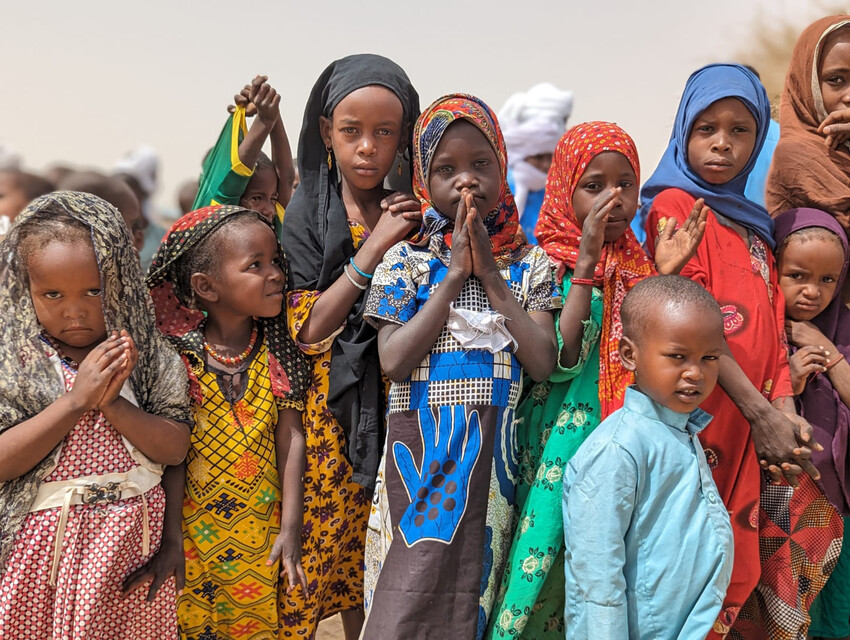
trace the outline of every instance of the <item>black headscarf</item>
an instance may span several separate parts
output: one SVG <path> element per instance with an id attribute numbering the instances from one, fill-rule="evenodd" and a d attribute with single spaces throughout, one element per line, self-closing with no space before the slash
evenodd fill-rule
<path id="1" fill-rule="evenodd" d="M 365 86 L 379 85 L 391 90 L 401 101 L 408 135 L 412 135 L 413 125 L 419 113 L 418 96 L 404 70 L 389 59 L 374 54 L 357 54 L 333 62 L 321 75 L 314 86 L 306 106 L 299 144 L 298 161 L 301 181 L 287 209 L 283 231 L 283 246 L 290 263 L 294 289 L 324 291 L 342 275 L 343 267 L 355 253 L 346 211 L 340 195 L 336 168 L 327 166 L 327 153 L 320 131 L 319 116 L 331 117 L 334 108 L 350 93 Z M 363 321 L 362 314 L 368 292 L 364 292 L 352 308 L 343 330 L 334 341 L 331 351 L 328 406 L 346 434 L 348 457 L 353 469 L 353 480 L 371 489 L 374 485 L 383 442 L 384 393 L 382 386 L 375 329 Z"/>

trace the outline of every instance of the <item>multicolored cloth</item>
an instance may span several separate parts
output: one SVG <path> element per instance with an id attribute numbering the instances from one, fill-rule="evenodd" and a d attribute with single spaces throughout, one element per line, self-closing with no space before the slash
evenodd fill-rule
<path id="1" fill-rule="evenodd" d="M 195 423 L 186 464 L 186 488 L 183 509 L 184 548 L 186 555 L 186 587 L 178 605 L 181 629 L 186 638 L 204 640 L 226 633 L 228 637 L 276 637 L 279 628 L 277 567 L 264 565 L 280 524 L 280 486 L 275 459 L 274 436 L 279 410 L 289 408 L 304 410 L 303 397 L 309 380 L 306 359 L 289 336 L 285 308 L 275 318 L 259 318 L 257 346 L 241 372 L 225 373 L 211 366 L 203 349 L 202 315 L 176 286 L 179 262 L 213 232 L 238 216 L 249 216 L 264 224 L 270 224 L 259 214 L 239 207 L 227 206 L 201 209 L 184 216 L 171 228 L 154 259 L 147 281 L 156 306 L 158 327 L 180 351 L 189 374 Z M 281 265 L 288 279 L 285 259 Z"/>
<path id="2" fill-rule="evenodd" d="M 73 192 L 54 192 L 34 200 L 16 219 L 11 231 L 0 246 L 0 311 L 5 318 L 15 319 L 0 326 L 0 358 L 3 374 L 0 378 L 0 432 L 41 413 L 63 393 L 63 386 L 39 339 L 41 331 L 30 296 L 26 264 L 18 249 L 22 227 L 43 218 L 67 216 L 89 227 L 102 281 L 102 302 L 107 331 L 127 330 L 137 345 L 139 360 L 129 380 L 140 408 L 148 413 L 166 418 L 189 422 L 189 409 L 186 397 L 186 374 L 174 350 L 155 328 L 153 310 L 129 233 L 119 212 L 100 198 L 88 194 Z M 20 478 L 0 484 L 0 572 L 16 535 L 35 497 L 39 484 L 54 465 L 57 449 L 31 471 Z"/>
<path id="3" fill-rule="evenodd" d="M 362 637 L 392 639 L 483 638 L 504 567 L 513 529 L 518 465 L 514 413 L 521 387 L 522 368 L 509 346 L 493 353 L 487 349 L 464 349 L 446 325 L 428 354 L 405 381 L 391 384 L 387 442 L 382 466 L 384 473 L 375 495 L 376 512 L 367 537 L 367 564 L 381 568 L 372 594 L 367 594 L 368 608 Z M 440 229 L 431 229 L 425 247 L 402 241 L 389 250 L 375 273 L 364 316 L 373 322 L 407 323 L 426 303 L 447 274 L 452 252 Z M 540 247 L 522 246 L 509 250 L 514 238 L 506 236 L 495 243 L 502 264 L 500 274 L 527 312 L 548 312 L 561 306 L 548 259 Z M 424 113 L 414 139 L 415 148 L 424 149 L 423 137 L 435 148 L 447 127 L 447 114 L 468 119 L 485 133 L 495 120 L 484 103 L 468 96 L 454 95 L 439 100 Z M 494 311 L 479 279 L 470 276 L 453 304 L 454 309 L 484 313 Z M 489 228 L 498 233 L 516 221 L 512 201 L 501 203 L 490 221 L 502 220 Z M 414 169 L 421 184 L 427 184 L 427 171 L 418 166 Z M 504 146 L 498 136 L 498 158 L 504 159 Z M 415 154 L 415 163 L 425 162 L 426 154 Z M 430 207 L 420 187 L 424 208 Z"/>
<path id="4" fill-rule="evenodd" d="M 237 106 L 226 122 L 218 139 L 204 160 L 199 181 L 199 188 L 192 206 L 193 210 L 216 205 L 238 205 L 254 172 L 254 167 L 248 167 L 242 163 L 239 154 L 239 146 L 247 133 L 246 111 L 244 106 Z M 280 237 L 282 223 L 285 211 L 281 203 L 276 203 L 275 229 Z"/>
<path id="5" fill-rule="evenodd" d="M 703 238 L 694 256 L 682 269 L 681 275 L 692 279 L 707 289 L 719 303 L 724 317 L 724 333 L 732 354 L 754 387 L 770 401 L 793 395 L 784 338 L 784 301 L 779 287 L 775 258 L 759 235 L 750 232 L 746 240 L 716 212 L 708 216 Z M 749 424 L 727 394 L 719 386 L 700 406 L 715 418 L 700 435 L 720 495 L 730 514 L 735 542 L 733 574 L 721 612 L 710 637 L 719 638 L 729 633 L 741 608 L 758 583 L 760 574 L 759 545 L 760 514 L 759 501 L 762 476 L 757 460 Z M 695 197 L 678 189 L 667 189 L 654 198 L 647 222 L 647 249 L 654 256 L 656 230 L 661 221 L 673 216 L 680 225 L 687 219 L 696 201 Z"/>
<path id="6" fill-rule="evenodd" d="M 280 529 L 280 487 L 275 454 L 275 433 L 279 409 L 291 407 L 293 403 L 273 395 L 267 347 L 258 339 L 258 346 L 240 372 L 233 374 L 218 371 L 192 351 L 185 352 L 204 399 L 193 407 L 195 425 L 186 462 L 186 486 L 183 507 L 184 550 L 186 561 L 186 584 L 177 602 L 182 637 L 186 640 L 206 640 L 210 638 L 277 638 L 279 625 L 278 608 L 279 564 L 267 565 L 270 550 Z"/>
<path id="7" fill-rule="evenodd" d="M 363 608 L 364 547 L 369 508 L 369 490 L 354 480 L 352 466 L 346 455 L 346 432 L 334 417 L 328 405 L 330 378 L 331 349 L 338 331 L 316 345 L 299 342 L 298 335 L 323 292 L 296 290 L 288 294 L 287 310 L 290 336 L 308 357 L 311 365 L 310 384 L 307 389 L 304 414 L 306 458 L 304 473 L 304 520 L 302 534 L 302 564 L 308 583 L 307 594 L 298 588 L 290 595 L 281 592 L 279 601 L 282 638 L 313 638 L 320 621 L 339 612 Z M 366 229 L 356 221 L 349 221 L 348 228 L 355 249 L 359 249 L 368 237 Z M 379 392 L 385 394 L 383 385 Z"/>
<path id="8" fill-rule="evenodd" d="M 574 271 L 578 259 L 582 230 L 575 215 L 572 204 L 573 195 L 588 164 L 599 154 L 611 151 L 620 153 L 626 157 L 635 173 L 637 184 L 640 180 L 640 170 L 637 150 L 631 137 L 616 124 L 604 122 L 589 122 L 575 126 L 563 137 L 556 148 L 546 187 L 546 193 L 536 231 L 539 244 L 559 266 L 559 272 L 566 268 Z M 599 396 L 603 418 L 622 406 L 625 390 L 633 381 L 633 376 L 623 368 L 619 360 L 619 341 L 622 335 L 620 308 L 625 295 L 638 281 L 655 273 L 654 265 L 647 257 L 630 228 L 618 239 L 603 246 L 601 258 L 595 269 L 594 281 L 603 291 L 603 315 L 602 334 L 606 338 L 600 346 L 600 363 Z"/>
<path id="9" fill-rule="evenodd" d="M 526 638 L 536 640 L 563 640 L 565 631 L 564 533 L 562 511 L 562 480 L 566 464 L 601 421 L 598 389 L 600 334 L 603 318 L 603 300 L 601 287 L 593 287 L 589 317 L 584 321 L 579 358 L 574 366 L 565 369 L 558 361 L 548 380 L 535 384 L 527 376 L 516 413 L 519 467 L 516 499 L 519 517 L 497 601 L 488 628 L 488 638 Z M 561 299 L 565 300 L 572 285 L 570 281 L 571 271 L 566 271 L 561 284 Z M 557 319 L 556 330 L 559 352 L 564 345 Z"/>
<path id="10" fill-rule="evenodd" d="M 496 208 L 483 216 L 483 223 L 489 235 L 494 257 L 500 266 L 510 264 L 515 251 L 525 243 L 519 232 L 519 218 L 514 200 L 507 184 L 507 156 L 504 140 L 495 116 L 486 104 L 476 97 L 465 94 L 452 94 L 438 99 L 424 111 L 417 121 L 414 133 L 414 193 L 421 203 L 423 222 L 419 233 L 413 240 L 413 244 L 420 244 L 440 232 L 447 247 L 451 249 L 451 229 L 454 220 L 436 209 L 431 199 L 428 185 L 432 157 L 444 132 L 454 122 L 461 119 L 471 122 L 485 135 L 492 146 L 499 162 L 501 187 Z"/>
<path id="11" fill-rule="evenodd" d="M 161 485 L 156 485 L 140 496 L 128 498 L 107 506 L 82 504 L 71 507 L 65 527 L 56 587 L 49 585 L 53 547 L 62 509 L 54 508 L 29 513 L 17 534 L 9 557 L 8 568 L 0 577 L 0 637 L 5 640 L 47 638 L 54 640 L 76 640 L 80 638 L 130 638 L 144 640 L 178 640 L 174 579 L 164 582 L 152 603 L 146 602 L 147 588 L 140 588 L 128 594 L 123 594 L 123 583 L 127 576 L 147 563 L 160 546 L 166 497 Z M 44 482 L 58 482 L 111 473 L 127 473 L 138 465 L 118 432 L 97 409 L 83 415 L 65 438 L 55 468 L 44 478 Z M 72 390 L 78 367 L 66 359 L 62 368 L 65 392 Z M 61 357 L 53 341 L 46 339 L 41 345 L 46 356 Z M 150 554 L 141 554 L 146 519 L 150 527 Z"/>
<path id="12" fill-rule="evenodd" d="M 850 15 L 836 15 L 823 18 L 808 26 L 801 34 L 793 51 L 780 107 L 780 140 L 776 148 L 767 182 L 766 197 L 768 209 L 775 216 L 786 210 L 799 207 L 809 207 L 825 211 L 837 217 L 846 231 L 850 231 L 850 147 L 846 142 L 834 150 L 825 144 L 826 136 L 816 131 L 828 114 L 825 109 L 818 74 L 818 66 L 826 39 L 837 30 L 850 28 Z"/>

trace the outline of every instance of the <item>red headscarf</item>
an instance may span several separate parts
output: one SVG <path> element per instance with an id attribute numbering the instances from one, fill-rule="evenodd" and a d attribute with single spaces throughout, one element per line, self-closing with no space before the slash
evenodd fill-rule
<path id="1" fill-rule="evenodd" d="M 422 227 L 413 242 L 418 243 L 441 231 L 447 246 L 451 248 L 451 231 L 446 231 L 452 220 L 436 209 L 431 199 L 429 188 L 430 164 L 440 140 L 451 123 L 463 119 L 475 125 L 485 136 L 492 146 L 499 162 L 501 181 L 501 188 L 496 208 L 485 215 L 483 221 L 489 235 L 494 257 L 498 263 L 509 262 L 514 251 L 525 243 L 519 234 L 519 218 L 514 200 L 506 181 L 507 164 L 505 143 L 494 113 L 484 102 L 473 96 L 465 94 L 451 94 L 440 98 L 423 111 L 416 123 L 413 136 L 414 162 L 414 193 L 421 203 L 423 218 Z"/>
<path id="2" fill-rule="evenodd" d="M 561 139 L 554 153 L 552 166 L 549 171 L 544 200 L 535 233 L 540 245 L 559 266 L 559 273 L 565 267 L 573 271 L 578 259 L 582 230 L 576 218 L 572 204 L 573 194 L 589 163 L 599 154 L 614 150 L 627 158 L 639 184 L 640 172 L 637 150 L 631 137 L 616 124 L 604 122 L 589 122 L 575 126 Z M 619 239 L 603 246 L 601 258 L 595 269 L 594 281 L 603 291 L 603 320 L 600 349 L 599 397 L 603 418 L 622 406 L 625 390 L 633 380 L 632 374 L 621 367 L 618 349 L 622 331 L 620 309 L 625 295 L 639 280 L 655 274 L 655 269 L 638 242 L 633 232 L 629 227 Z"/>

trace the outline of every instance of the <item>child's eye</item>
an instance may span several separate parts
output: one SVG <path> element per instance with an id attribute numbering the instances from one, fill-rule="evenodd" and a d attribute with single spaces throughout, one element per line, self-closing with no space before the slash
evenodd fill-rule
<path id="1" fill-rule="evenodd" d="M 832 76 L 827 79 L 827 82 L 831 84 L 843 84 L 845 79 L 841 76 Z"/>
<path id="2" fill-rule="evenodd" d="M 739 133 L 749 133 L 749 129 L 746 127 L 735 127 L 732 132 Z"/>
<path id="3" fill-rule="evenodd" d="M 712 355 L 707 355 L 703 357 L 703 360 L 710 361 L 715 361 L 719 359 L 718 356 Z"/>
<path id="4" fill-rule="evenodd" d="M 680 360 L 684 359 L 684 355 L 680 354 L 672 353 L 671 354 L 667 354 L 668 357 L 673 359 Z"/>
<path id="5" fill-rule="evenodd" d="M 443 165 L 439 167 L 438 167 L 436 171 L 438 173 L 449 173 L 453 171 L 453 167 L 449 165 Z"/>
<path id="6" fill-rule="evenodd" d="M 87 295 L 91 297 L 100 297 L 101 295 L 101 289 L 97 288 L 93 288 L 95 289 L 90 289 L 87 291 Z"/>
<path id="7" fill-rule="evenodd" d="M 619 186 L 624 189 L 625 189 L 629 188 L 633 186 L 633 182 L 629 181 L 624 180 L 624 181 L 619 182 Z"/>
<path id="8" fill-rule="evenodd" d="M 837 281 L 831 276 L 825 276 L 822 278 L 822 282 L 830 284 L 831 284 Z"/>
<path id="9" fill-rule="evenodd" d="M 379 129 L 377 132 L 378 135 L 383 136 L 391 136 L 393 132 L 389 129 Z"/>
<path id="10" fill-rule="evenodd" d="M 355 134 L 357 133 L 357 129 L 354 127 L 345 127 L 341 129 L 342 133 L 350 135 Z"/>
<path id="11" fill-rule="evenodd" d="M 59 292 L 52 291 L 48 291 L 43 294 L 46 298 L 53 300 L 58 299 L 62 296 Z"/>
<path id="12" fill-rule="evenodd" d="M 475 162 L 474 165 L 476 167 L 484 167 L 489 165 L 489 161 L 487 160 L 482 159 Z"/>
<path id="13" fill-rule="evenodd" d="M 803 278 L 803 274 L 796 272 L 791 272 L 793 273 L 789 273 L 785 276 L 787 277 L 794 280 L 799 280 Z"/>
<path id="14" fill-rule="evenodd" d="M 704 124 L 697 127 L 697 131 L 704 133 L 709 133 L 713 132 L 713 127 L 710 125 Z"/>
<path id="15" fill-rule="evenodd" d="M 583 187 L 587 190 L 592 191 L 596 191 L 601 189 L 602 185 L 599 183 L 588 183 Z"/>

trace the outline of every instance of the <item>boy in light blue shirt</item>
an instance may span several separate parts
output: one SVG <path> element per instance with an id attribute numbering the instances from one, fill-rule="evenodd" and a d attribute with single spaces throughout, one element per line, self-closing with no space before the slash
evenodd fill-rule
<path id="1" fill-rule="evenodd" d="M 712 418 L 697 407 L 715 388 L 724 345 L 723 322 L 720 306 L 701 285 L 680 276 L 658 276 L 639 282 L 626 297 L 622 307 L 623 336 L 620 343 L 620 356 L 625 369 L 635 372 L 636 384 L 627 390 L 624 407 L 604 420 L 583 444 L 565 469 L 563 507 L 565 531 L 566 625 L 568 639 L 703 639 L 711 631 L 731 576 L 733 540 L 729 516 L 719 496 L 697 434 Z"/>

